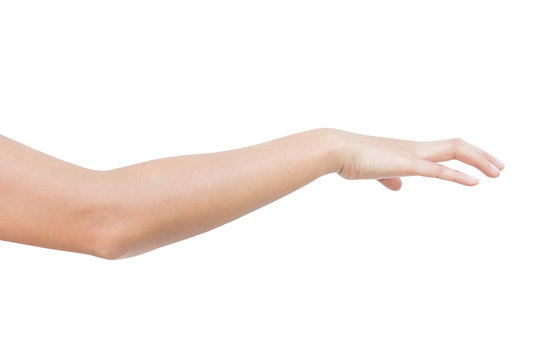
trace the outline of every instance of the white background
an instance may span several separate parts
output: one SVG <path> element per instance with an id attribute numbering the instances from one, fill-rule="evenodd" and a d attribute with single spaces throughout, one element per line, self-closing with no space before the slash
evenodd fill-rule
<path id="1" fill-rule="evenodd" d="M 0 241 L 0 359 L 11 359 L 383 359 L 540 359 L 540 239 L 538 227 L 539 168 L 536 124 L 540 118 L 540 13 L 536 1 L 129 1 L 0 1 L 0 133 L 61 159 L 94 169 L 108 169 L 160 157 L 233 149 L 316 127 L 332 127 L 365 134 L 420 140 L 460 137 L 493 153 L 508 165 L 498 179 L 488 179 L 475 169 L 452 161 L 451 165 L 481 178 L 481 184 L 471 188 L 432 179 L 406 178 L 401 192 L 390 192 L 375 181 L 347 181 L 336 175 L 325 176 L 284 198 L 220 228 L 134 258 L 113 261 Z"/>

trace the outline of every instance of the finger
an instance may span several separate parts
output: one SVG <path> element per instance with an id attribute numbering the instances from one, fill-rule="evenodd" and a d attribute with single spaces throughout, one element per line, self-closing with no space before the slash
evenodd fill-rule
<path id="1" fill-rule="evenodd" d="M 461 139 L 457 138 L 455 139 L 445 140 L 425 143 L 426 146 L 423 151 L 423 159 L 435 162 L 446 161 L 454 159 L 461 161 L 477 168 L 489 177 L 497 177 L 504 166 L 500 160 L 498 160 L 486 152 L 467 142 Z"/>
<path id="2" fill-rule="evenodd" d="M 456 148 L 455 159 L 463 162 L 475 167 L 481 171 L 487 176 L 492 177 L 497 177 L 500 173 L 500 169 L 485 156 L 473 146 L 469 144 L 462 144 Z"/>
<path id="3" fill-rule="evenodd" d="M 389 189 L 395 191 L 399 191 L 402 186 L 402 182 L 400 178 L 399 177 L 396 177 L 392 178 L 378 179 L 379 182 Z"/>
<path id="4" fill-rule="evenodd" d="M 419 175 L 429 177 L 437 178 L 458 183 L 463 185 L 472 186 L 479 184 L 479 179 L 469 175 L 463 173 L 459 171 L 438 163 L 433 163 L 428 161 L 422 160 L 418 160 L 414 165 L 412 170 L 413 174 L 411 175 Z"/>
<path id="5" fill-rule="evenodd" d="M 500 160 L 496 158 L 487 152 L 473 145 L 470 146 L 472 146 L 483 156 L 485 157 L 492 163 L 500 170 L 503 170 L 505 166 L 505 164 Z"/>

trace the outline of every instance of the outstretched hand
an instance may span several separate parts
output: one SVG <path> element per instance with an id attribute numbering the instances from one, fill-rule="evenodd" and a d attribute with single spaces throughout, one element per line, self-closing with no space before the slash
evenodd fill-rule
<path id="1" fill-rule="evenodd" d="M 340 130 L 336 130 L 340 146 L 340 166 L 337 174 L 346 179 L 376 179 L 391 190 L 400 190 L 402 183 L 400 177 L 417 175 L 442 179 L 469 186 L 473 186 L 479 183 L 479 179 L 438 163 L 455 159 L 475 167 L 491 178 L 497 177 L 505 166 L 502 162 L 483 150 L 458 138 L 436 141 L 420 142 L 362 135 Z"/>

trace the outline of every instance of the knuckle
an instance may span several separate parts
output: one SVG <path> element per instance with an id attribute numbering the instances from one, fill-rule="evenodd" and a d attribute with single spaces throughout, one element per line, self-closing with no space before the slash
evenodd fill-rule
<path id="1" fill-rule="evenodd" d="M 454 146 L 461 146 L 467 143 L 461 138 L 457 137 L 450 139 L 450 144 Z"/>
<path id="2" fill-rule="evenodd" d="M 464 147 L 466 144 L 466 143 L 463 139 L 459 138 L 452 138 L 454 139 L 450 139 L 449 142 L 450 147 L 452 156 L 454 156 L 454 157 L 458 155 L 462 152 Z"/>
<path id="3" fill-rule="evenodd" d="M 437 164 L 436 173 L 436 177 L 439 178 L 444 178 L 447 168 L 444 166 L 440 164 Z"/>

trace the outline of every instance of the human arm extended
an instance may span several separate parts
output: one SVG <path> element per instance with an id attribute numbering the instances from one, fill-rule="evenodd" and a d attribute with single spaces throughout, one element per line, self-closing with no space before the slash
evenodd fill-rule
<path id="1" fill-rule="evenodd" d="M 476 185 L 475 179 L 437 163 L 446 160 L 457 159 L 476 167 L 490 177 L 498 176 L 504 165 L 487 153 L 459 139 L 425 142 L 410 141 L 367 136 L 334 129 L 314 129 L 248 147 L 215 153 L 179 156 L 154 160 L 106 171 L 95 171 L 79 167 L 48 156 L 6 138 L 0 137 L 0 194 L 4 200 L 0 206 L 0 239 L 46 247 L 90 254 L 109 259 L 116 259 L 134 256 L 201 233 L 233 220 L 284 196 L 325 174 L 336 173 L 347 179 L 377 179 L 390 189 L 397 190 L 401 187 L 401 176 L 418 175 L 436 177 L 468 185 Z"/>

